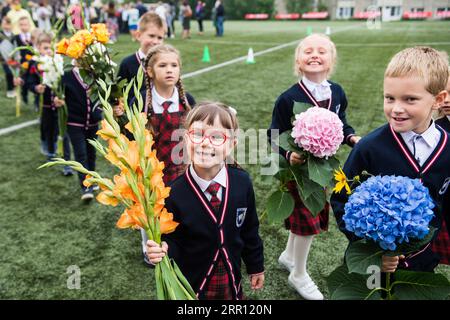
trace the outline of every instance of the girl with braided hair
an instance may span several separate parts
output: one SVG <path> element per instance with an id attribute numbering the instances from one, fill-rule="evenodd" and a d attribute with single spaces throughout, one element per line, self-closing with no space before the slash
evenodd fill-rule
<path id="1" fill-rule="evenodd" d="M 180 78 L 181 72 L 181 60 L 179 51 L 169 45 L 162 44 L 151 48 L 148 53 L 144 62 L 145 88 L 140 92 L 144 102 L 144 111 L 147 115 L 148 119 L 147 125 L 153 136 L 158 159 L 165 163 L 163 180 L 166 185 L 174 180 L 185 171 L 186 167 L 183 157 L 183 148 L 178 148 L 179 152 L 175 152 L 174 147 L 180 147 L 181 133 L 179 139 L 172 136 L 175 130 L 184 128 L 184 121 L 187 114 L 195 104 L 195 100 L 189 93 L 185 92 L 183 85 Z M 144 260 L 147 262 L 146 250 L 145 245 L 147 238 L 145 232 L 141 232 L 143 240 L 143 246 Z M 114 111 L 115 116 L 123 116 L 123 109 L 119 106 L 115 106 Z M 130 102 L 131 106 L 136 99 L 134 98 Z M 120 123 L 126 123 L 126 121 L 120 121 Z"/>

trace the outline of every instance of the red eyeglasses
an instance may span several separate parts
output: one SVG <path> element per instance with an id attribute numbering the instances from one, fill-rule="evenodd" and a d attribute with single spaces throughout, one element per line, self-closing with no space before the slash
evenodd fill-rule
<path id="1" fill-rule="evenodd" d="M 187 133 L 192 143 L 196 144 L 200 144 L 201 143 L 207 138 L 208 138 L 211 144 L 215 146 L 220 146 L 224 144 L 229 137 L 223 133 L 218 131 L 213 131 L 210 135 L 206 135 L 203 130 L 191 130 Z"/>

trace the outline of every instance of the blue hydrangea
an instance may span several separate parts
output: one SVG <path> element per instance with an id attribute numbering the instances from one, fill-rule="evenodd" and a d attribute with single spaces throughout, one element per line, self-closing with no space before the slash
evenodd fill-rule
<path id="1" fill-rule="evenodd" d="M 347 230 L 353 233 L 360 238 L 371 239 L 378 243 L 383 250 L 395 250 L 398 244 L 409 242 L 409 238 L 422 239 L 429 233 L 429 223 L 435 215 L 432 210 L 435 206 L 427 188 L 417 179 L 399 176 L 372 176 L 356 188 L 346 204 L 343 218 Z"/>

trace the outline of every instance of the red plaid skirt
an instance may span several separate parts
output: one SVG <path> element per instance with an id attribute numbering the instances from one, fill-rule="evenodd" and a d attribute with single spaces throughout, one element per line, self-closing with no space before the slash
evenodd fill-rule
<path id="1" fill-rule="evenodd" d="M 445 221 L 443 221 L 441 228 L 438 234 L 431 247 L 433 252 L 437 253 L 440 257 L 440 264 L 445 264 L 450 265 L 450 238 L 447 229 Z"/>
<path id="2" fill-rule="evenodd" d="M 172 113 L 170 113 L 170 122 L 165 120 L 165 118 L 160 114 L 151 113 L 149 116 L 153 130 L 155 143 L 154 147 L 157 151 L 157 156 L 159 160 L 164 162 L 165 166 L 163 180 L 165 184 L 167 184 L 176 179 L 179 175 L 183 174 L 187 166 L 181 161 L 183 157 L 183 151 L 180 147 L 180 152 L 173 156 L 178 158 L 176 159 L 172 159 L 172 150 L 183 140 L 176 141 L 172 141 L 172 133 L 176 130 L 182 128 L 185 118 L 186 113 L 180 104 L 180 111 Z M 180 163 L 182 164 L 175 164 L 174 162 Z"/>
<path id="3" fill-rule="evenodd" d="M 296 182 L 292 181 L 287 184 L 288 189 L 295 201 L 294 209 L 292 213 L 285 221 L 285 227 L 293 233 L 297 235 L 313 235 L 321 233 L 321 231 L 328 231 L 329 214 L 330 204 L 327 202 L 324 209 L 314 218 L 311 213 L 304 205 L 299 197 Z"/>
<path id="4" fill-rule="evenodd" d="M 204 294 L 204 298 L 207 300 L 232 300 L 233 298 L 232 290 L 231 285 L 231 281 L 222 259 L 220 257 L 216 265 L 212 275 L 206 288 Z"/>

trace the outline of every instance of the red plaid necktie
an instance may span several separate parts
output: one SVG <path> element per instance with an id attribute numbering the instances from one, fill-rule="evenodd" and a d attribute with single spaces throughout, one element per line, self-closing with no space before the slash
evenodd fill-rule
<path id="1" fill-rule="evenodd" d="M 163 111 L 162 116 L 168 121 L 166 122 L 170 122 L 171 118 L 170 114 L 168 110 L 172 102 L 170 101 L 166 101 L 162 103 Z"/>
<path id="2" fill-rule="evenodd" d="M 217 196 L 217 194 L 221 186 L 217 183 L 215 182 L 211 182 L 206 191 L 210 193 L 212 197 L 211 196 L 210 202 L 216 213 L 218 213 L 220 207 L 221 201 Z"/>

